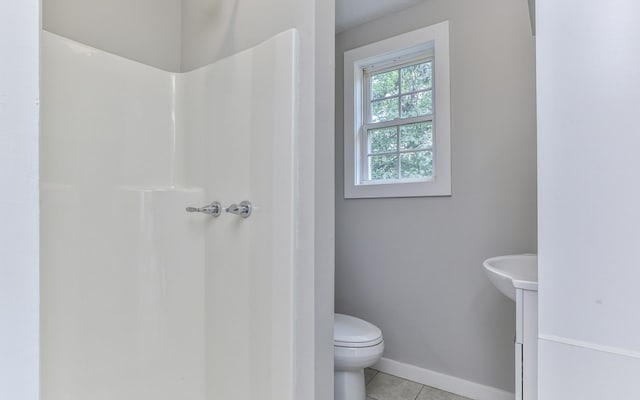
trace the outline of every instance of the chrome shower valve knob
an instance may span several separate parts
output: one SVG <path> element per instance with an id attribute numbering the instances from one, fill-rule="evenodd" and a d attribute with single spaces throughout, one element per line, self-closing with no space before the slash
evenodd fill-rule
<path id="1" fill-rule="evenodd" d="M 187 207 L 186 210 L 188 212 L 197 212 L 206 214 L 210 215 L 214 217 L 218 217 L 221 213 L 222 209 L 222 205 L 219 202 L 215 201 L 210 204 L 199 208 L 197 207 Z"/>
<path id="2" fill-rule="evenodd" d="M 247 218 L 251 215 L 252 209 L 252 204 L 248 201 L 243 201 L 238 204 L 233 204 L 224 209 L 227 213 L 231 213 L 239 216 L 243 218 Z"/>

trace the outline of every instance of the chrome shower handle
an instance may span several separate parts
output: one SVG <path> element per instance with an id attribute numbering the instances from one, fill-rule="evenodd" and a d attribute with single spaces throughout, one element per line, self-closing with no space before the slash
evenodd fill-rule
<path id="1" fill-rule="evenodd" d="M 252 204 L 248 201 L 243 201 L 238 204 L 233 204 L 224 209 L 227 213 L 231 213 L 239 216 L 243 218 L 247 218 L 251 215 L 252 209 Z"/>
<path id="2" fill-rule="evenodd" d="M 210 204 L 199 208 L 197 207 L 187 207 L 186 210 L 188 212 L 197 212 L 206 214 L 210 215 L 214 217 L 218 217 L 221 213 L 222 207 L 220 203 L 216 201 L 215 201 Z"/>

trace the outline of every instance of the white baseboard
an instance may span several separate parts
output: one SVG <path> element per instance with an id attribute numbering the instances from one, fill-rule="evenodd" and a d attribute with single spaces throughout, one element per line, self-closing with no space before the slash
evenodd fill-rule
<path id="1" fill-rule="evenodd" d="M 456 377 L 414 366 L 386 358 L 381 358 L 379 362 L 372 367 L 379 371 L 449 392 L 475 400 L 515 400 L 515 395 L 513 393 L 492 387 L 469 381 Z"/>

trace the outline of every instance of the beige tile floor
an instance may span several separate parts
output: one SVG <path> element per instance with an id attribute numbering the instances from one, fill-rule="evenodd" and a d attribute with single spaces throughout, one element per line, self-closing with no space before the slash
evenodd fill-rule
<path id="1" fill-rule="evenodd" d="M 365 371 L 365 380 L 366 384 L 367 400 L 472 400 L 465 397 L 460 396 L 414 382 L 390 375 L 367 368 Z"/>

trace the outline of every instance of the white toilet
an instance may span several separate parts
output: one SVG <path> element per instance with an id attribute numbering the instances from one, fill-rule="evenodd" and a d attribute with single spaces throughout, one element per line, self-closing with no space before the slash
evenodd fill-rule
<path id="1" fill-rule="evenodd" d="M 336 313 L 334 319 L 334 400 L 366 400 L 365 387 L 364 368 L 369 367 L 376 363 L 382 355 L 384 348 L 384 344 L 381 330 L 369 322 L 350 316 Z"/>

